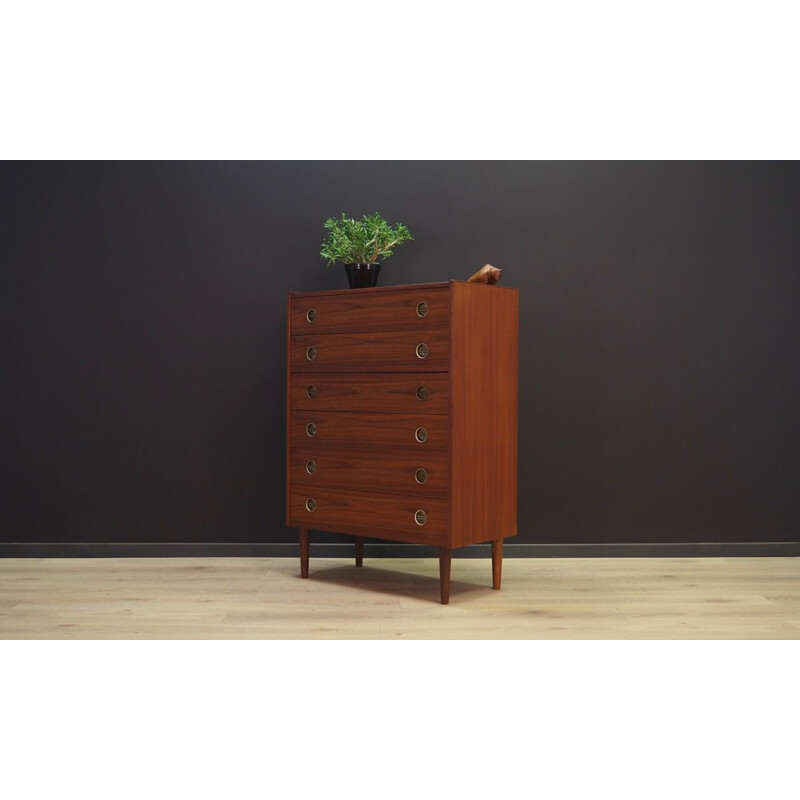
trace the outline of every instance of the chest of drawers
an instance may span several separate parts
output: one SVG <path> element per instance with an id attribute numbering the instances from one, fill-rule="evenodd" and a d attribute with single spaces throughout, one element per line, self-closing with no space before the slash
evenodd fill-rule
<path id="1" fill-rule="evenodd" d="M 308 577 L 310 529 L 354 535 L 356 566 L 363 564 L 363 538 L 368 537 L 439 547 L 441 603 L 448 603 L 452 549 L 476 543 L 492 542 L 493 588 L 500 589 L 503 538 L 516 535 L 518 290 L 510 288 L 454 281 L 443 283 L 310 293 L 288 294 L 287 412 L 287 525 L 299 528 L 301 576 Z"/>

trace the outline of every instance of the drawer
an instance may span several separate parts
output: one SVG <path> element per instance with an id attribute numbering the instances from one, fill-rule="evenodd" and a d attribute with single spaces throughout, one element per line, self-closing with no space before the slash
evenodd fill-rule
<path id="1" fill-rule="evenodd" d="M 440 373 L 365 373 L 356 375 L 343 373 L 321 373 L 310 376 L 300 373 L 291 375 L 291 407 L 295 409 L 312 410 L 330 410 L 364 412 L 387 412 L 445 414 L 449 412 L 449 375 Z"/>
<path id="2" fill-rule="evenodd" d="M 314 333 L 387 331 L 396 330 L 424 331 L 434 328 L 449 328 L 450 310 L 450 293 L 447 287 L 434 288 L 360 293 L 352 290 L 335 294 L 290 296 L 290 306 L 289 310 L 291 330 L 294 334 Z"/>
<path id="3" fill-rule="evenodd" d="M 290 342 L 290 363 L 292 372 L 384 372 L 401 371 L 408 372 L 447 371 L 449 367 L 449 330 L 428 330 L 423 332 L 405 331 L 293 335 Z"/>
<path id="4" fill-rule="evenodd" d="M 291 414 L 290 443 L 293 452 L 300 447 L 303 453 L 321 453 L 325 452 L 387 455 L 391 452 L 418 457 L 447 457 L 449 417 L 442 415 L 361 413 L 324 411 L 295 411 Z"/>
<path id="5" fill-rule="evenodd" d="M 446 497 L 448 488 L 447 460 L 444 454 L 421 453 L 362 451 L 352 448 L 340 452 L 320 449 L 310 442 L 293 446 L 289 468 L 292 483 L 305 485 L 309 488 L 324 487 L 350 489 L 397 494 Z"/>
<path id="6" fill-rule="evenodd" d="M 414 496 L 404 496 L 325 488 L 313 488 L 291 484 L 288 522 L 290 526 L 420 543 L 428 542 L 433 545 L 444 545 L 446 540 L 447 522 L 447 500 Z M 425 516 L 417 516 L 421 510 Z"/>

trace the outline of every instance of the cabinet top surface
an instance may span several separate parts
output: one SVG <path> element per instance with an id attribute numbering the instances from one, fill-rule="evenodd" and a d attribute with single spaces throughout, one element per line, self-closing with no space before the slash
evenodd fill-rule
<path id="1" fill-rule="evenodd" d="M 343 289 L 310 291 L 304 292 L 288 292 L 289 297 L 298 296 L 335 295 L 339 294 L 350 295 L 354 293 L 360 295 L 380 293 L 404 290 L 437 289 L 449 288 L 451 284 L 462 284 L 494 290 L 509 290 L 516 291 L 515 287 L 492 285 L 456 280 L 451 281 L 417 284 L 394 285 L 356 289 L 347 288 Z"/>

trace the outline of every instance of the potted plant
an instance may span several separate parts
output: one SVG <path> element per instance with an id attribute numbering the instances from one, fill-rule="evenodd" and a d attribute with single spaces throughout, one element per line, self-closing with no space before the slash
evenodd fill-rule
<path id="1" fill-rule="evenodd" d="M 377 213 L 370 216 L 365 215 L 359 220 L 349 218 L 342 214 L 341 219 L 329 218 L 324 225 L 329 237 L 322 243 L 321 257 L 328 262 L 326 269 L 336 262 L 344 263 L 351 288 L 362 288 L 375 286 L 382 262 L 393 255 L 393 248 L 409 240 L 413 240 L 407 228 L 399 222 L 393 227 Z"/>

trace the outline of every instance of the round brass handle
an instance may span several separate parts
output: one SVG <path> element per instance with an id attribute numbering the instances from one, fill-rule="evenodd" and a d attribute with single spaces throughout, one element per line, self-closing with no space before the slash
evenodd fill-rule
<path id="1" fill-rule="evenodd" d="M 312 398 L 312 399 L 316 396 L 317 392 L 318 391 L 316 386 L 315 385 L 311 385 L 307 387 L 306 393 L 308 398 Z"/>
<path id="2" fill-rule="evenodd" d="M 419 386 L 416 391 L 416 395 L 418 399 L 422 401 L 426 400 L 429 395 L 428 389 L 424 386 Z"/>
<path id="3" fill-rule="evenodd" d="M 418 427 L 415 432 L 415 437 L 418 442 L 422 443 L 426 441 L 428 437 L 427 430 L 423 427 Z"/>
<path id="4" fill-rule="evenodd" d="M 307 312 L 306 317 L 308 322 L 312 323 L 316 321 L 317 317 L 317 313 L 314 308 L 310 308 Z"/>
<path id="5" fill-rule="evenodd" d="M 422 526 L 426 524 L 427 520 L 427 513 L 423 510 L 417 510 L 414 515 L 414 518 L 417 525 Z"/>
<path id="6" fill-rule="evenodd" d="M 309 361 L 314 361 L 317 355 L 317 351 L 315 347 L 312 346 L 307 348 L 306 352 L 306 356 Z"/>
<path id="7" fill-rule="evenodd" d="M 315 511 L 316 507 L 316 502 L 313 497 L 306 500 L 305 506 L 308 511 L 311 512 Z"/>
<path id="8" fill-rule="evenodd" d="M 309 460 L 306 464 L 305 468 L 308 474 L 311 475 L 315 474 L 317 468 L 316 464 L 313 460 Z"/>
<path id="9" fill-rule="evenodd" d="M 427 357 L 428 353 L 428 346 L 424 343 L 419 343 L 416 348 L 416 354 L 418 358 L 423 359 Z"/>
<path id="10" fill-rule="evenodd" d="M 316 434 L 316 425 L 313 423 L 309 423 L 306 427 L 306 432 L 309 437 L 314 437 Z"/>
<path id="11" fill-rule="evenodd" d="M 416 308 L 416 312 L 419 317 L 423 318 L 427 316 L 428 312 L 428 304 L 423 301 L 418 304 Z"/>
<path id="12" fill-rule="evenodd" d="M 415 475 L 415 479 L 418 484 L 422 484 L 426 483 L 428 477 L 427 472 L 424 468 L 416 469 Z"/>

